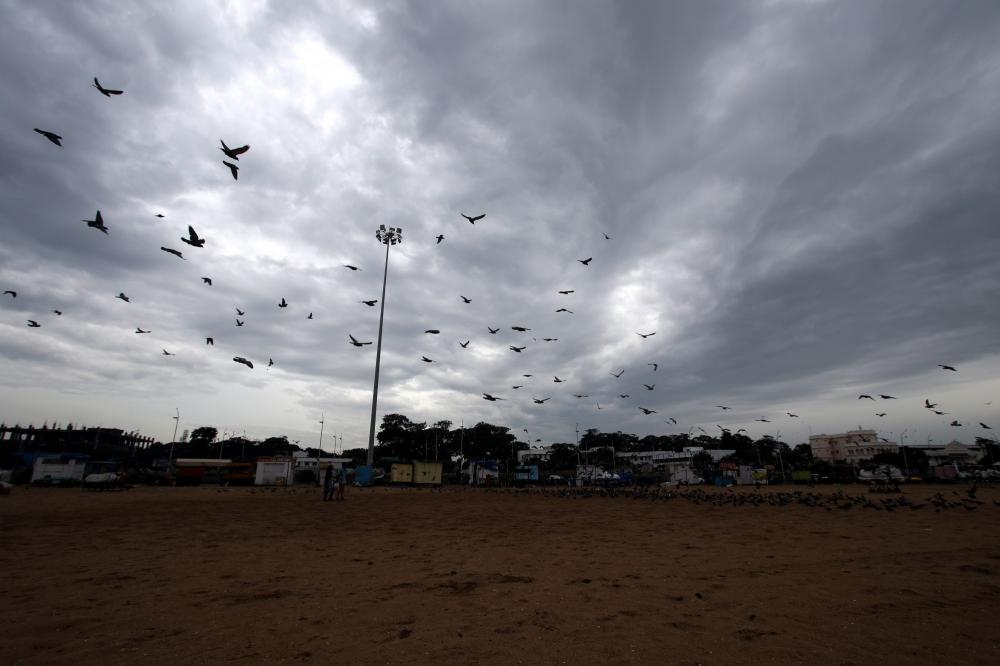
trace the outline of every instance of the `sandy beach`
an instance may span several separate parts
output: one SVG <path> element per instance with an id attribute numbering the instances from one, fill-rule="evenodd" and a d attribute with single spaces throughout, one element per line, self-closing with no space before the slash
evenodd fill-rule
<path id="1" fill-rule="evenodd" d="M 717 506 L 685 500 L 656 501 L 597 497 L 578 499 L 479 490 L 349 489 L 346 502 L 323 503 L 312 489 L 137 488 L 119 494 L 20 487 L 0 501 L 0 600 L 0 654 L 4 663 L 205 663 L 234 662 L 389 663 L 466 662 L 497 663 L 630 663 L 991 664 L 1000 662 L 1000 629 L 995 616 L 1000 594 L 1000 489 L 980 489 L 978 510 L 833 510 L 803 506 Z M 962 486 L 908 486 L 905 497 L 917 502 L 939 491 L 957 500 Z M 810 490 L 785 486 L 782 491 L 834 492 L 832 485 Z M 866 494 L 863 486 L 846 486 L 848 494 Z"/>

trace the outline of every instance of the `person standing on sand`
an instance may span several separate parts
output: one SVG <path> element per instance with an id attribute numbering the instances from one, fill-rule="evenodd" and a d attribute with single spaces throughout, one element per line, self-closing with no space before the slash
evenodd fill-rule
<path id="1" fill-rule="evenodd" d="M 342 467 L 338 473 L 335 485 L 335 495 L 334 499 L 339 500 L 344 500 L 344 490 L 347 479 L 347 474 L 346 469 Z"/>
<path id="2" fill-rule="evenodd" d="M 323 501 L 329 500 L 333 497 L 335 489 L 333 464 L 328 464 L 324 474 L 324 482 Z"/>

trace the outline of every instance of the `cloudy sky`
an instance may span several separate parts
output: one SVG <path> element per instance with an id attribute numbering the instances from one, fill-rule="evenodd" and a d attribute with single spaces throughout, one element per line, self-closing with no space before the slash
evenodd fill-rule
<path id="1" fill-rule="evenodd" d="M 544 441 L 573 441 L 575 426 L 657 435 L 722 425 L 799 442 L 816 433 L 866 426 L 908 443 L 974 439 L 981 420 L 1000 430 L 1000 10 L 995 1 L 807 2 L 428 2 L 396 3 L 221 1 L 122 3 L 0 0 L 0 226 L 0 288 L 19 292 L 0 301 L 0 420 L 115 425 L 169 440 L 176 406 L 184 429 L 203 425 L 316 442 L 321 416 L 347 447 L 366 444 L 376 349 L 347 344 L 376 339 L 379 310 L 359 301 L 380 298 L 384 248 L 373 235 L 378 224 L 403 227 L 403 244 L 391 249 L 379 409 L 421 419 L 500 423 Z M 252 147 L 241 157 L 238 183 L 223 164 L 218 140 Z M 208 240 L 203 250 L 180 242 L 189 224 Z M 100 209 L 111 233 L 104 235 L 82 223 Z M 107 99 L 90 85 L 94 76 L 125 94 Z M 62 149 L 31 130 L 37 127 L 62 135 Z M 858 401 L 859 393 L 894 395 L 898 400 Z M 186 262 L 160 251 L 160 245 L 183 250 Z M 922 407 L 926 397 L 940 404 L 941 417 Z M 460 214 L 487 216 L 472 226 Z"/>

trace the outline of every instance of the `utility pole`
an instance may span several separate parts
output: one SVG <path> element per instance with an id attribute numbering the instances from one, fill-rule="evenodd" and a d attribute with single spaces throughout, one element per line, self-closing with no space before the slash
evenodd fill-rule
<path id="1" fill-rule="evenodd" d="M 168 459 L 168 471 L 173 477 L 173 465 L 174 447 L 176 440 L 177 431 L 179 424 L 179 408 L 175 408 L 176 413 L 175 417 L 171 417 L 175 420 L 175 426 Z"/>
<path id="2" fill-rule="evenodd" d="M 383 223 L 376 232 L 376 238 L 382 243 L 386 245 L 386 251 L 383 280 L 377 348 L 370 427 L 367 458 L 367 467 L 373 466 L 376 413 L 381 351 L 383 332 L 383 327 L 389 251 L 391 246 L 401 242 L 401 228 L 389 227 L 387 230 Z"/>
<path id="3" fill-rule="evenodd" d="M 321 420 L 319 421 L 321 428 L 319 442 L 319 448 L 317 452 L 317 462 L 315 479 L 317 487 L 320 482 L 320 459 L 322 452 L 322 444 L 325 421 L 325 412 L 321 414 Z"/>

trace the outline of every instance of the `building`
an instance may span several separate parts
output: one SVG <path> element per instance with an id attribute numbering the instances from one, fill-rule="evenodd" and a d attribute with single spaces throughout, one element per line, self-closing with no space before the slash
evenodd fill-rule
<path id="1" fill-rule="evenodd" d="M 517 458 L 518 464 L 525 464 L 529 462 L 533 462 L 537 463 L 546 461 L 550 458 L 552 450 L 552 446 L 540 446 L 517 451 Z"/>
<path id="2" fill-rule="evenodd" d="M 35 452 L 42 453 L 83 453 L 106 458 L 130 458 L 139 450 L 145 449 L 155 442 L 154 438 L 142 436 L 136 432 L 127 432 L 118 428 L 90 427 L 75 427 L 71 424 L 63 427 L 50 426 L 46 424 L 39 428 L 30 425 L 25 427 L 0 424 L 0 453 L 12 455 Z"/>
<path id="3" fill-rule="evenodd" d="M 844 462 L 852 464 L 864 462 L 881 453 L 898 453 L 899 448 L 896 443 L 880 440 L 874 430 L 859 429 L 844 433 L 831 435 L 823 434 L 810 436 L 809 442 L 812 453 L 813 459 L 831 462 Z"/>
<path id="4" fill-rule="evenodd" d="M 647 464 L 661 466 L 683 463 L 688 465 L 698 453 L 706 452 L 711 455 L 713 463 L 717 463 L 722 459 L 735 453 L 735 450 L 721 449 L 705 449 L 701 447 L 686 447 L 681 451 L 657 451 L 623 452 L 616 453 L 616 458 L 628 463 L 635 468 Z"/>
<path id="5" fill-rule="evenodd" d="M 907 446 L 906 449 L 918 450 L 924 452 L 931 467 L 935 467 L 940 465 L 957 463 L 961 465 L 978 463 L 987 454 L 984 447 L 977 445 L 968 445 L 957 441 L 953 441 L 941 446 Z"/>

